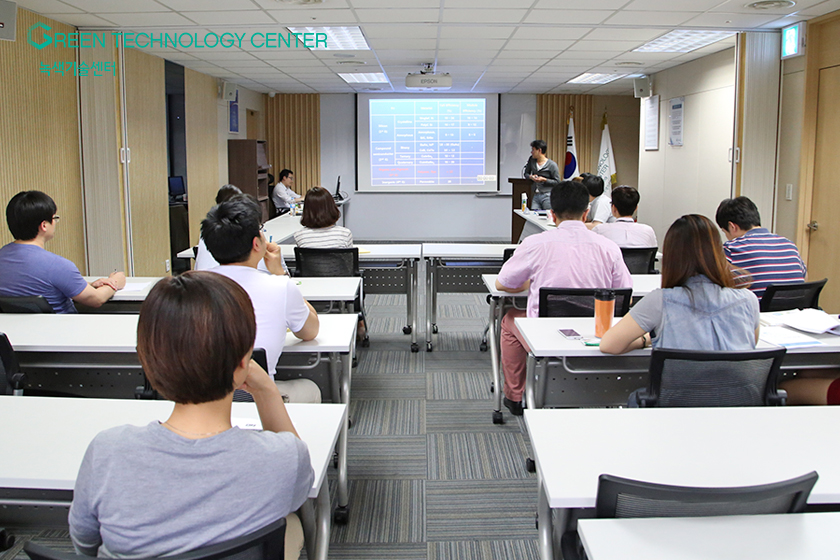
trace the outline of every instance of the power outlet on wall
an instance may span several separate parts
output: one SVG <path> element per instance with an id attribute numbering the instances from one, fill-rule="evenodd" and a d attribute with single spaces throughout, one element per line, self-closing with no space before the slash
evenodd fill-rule
<path id="1" fill-rule="evenodd" d="M 165 272 L 170 272 L 170 259 L 166 259 L 164 262 L 165 264 Z"/>
<path id="2" fill-rule="evenodd" d="M 786 184 L 785 197 L 786 201 L 792 201 L 793 199 L 793 185 L 791 184 Z"/>

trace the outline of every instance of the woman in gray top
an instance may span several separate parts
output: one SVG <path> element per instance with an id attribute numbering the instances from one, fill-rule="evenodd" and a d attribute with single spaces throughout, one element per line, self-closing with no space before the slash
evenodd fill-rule
<path id="1" fill-rule="evenodd" d="M 736 287 L 732 269 L 725 258 L 718 230 L 708 218 L 698 215 L 687 215 L 677 219 L 668 230 L 663 244 L 662 288 L 653 291 L 632 308 L 628 314 L 605 334 L 600 343 L 601 352 L 612 354 L 619 354 L 648 346 L 675 349 L 715 351 L 733 351 L 754 349 L 758 338 L 759 320 L 759 304 L 756 296 L 743 285 Z M 651 340 L 651 331 L 657 335 Z"/>
<path id="2" fill-rule="evenodd" d="M 127 558 L 169 556 L 230 540 L 250 533 L 287 516 L 286 558 L 297 558 L 304 542 L 299 520 L 290 516 L 307 499 L 314 477 L 307 447 L 298 437 L 274 381 L 251 358 L 256 330 L 254 312 L 248 294 L 232 280 L 216 273 L 192 271 L 177 277 L 163 278 L 151 291 L 144 304 L 138 321 L 137 352 L 148 380 L 161 395 L 175 402 L 172 414 L 163 422 L 155 421 L 146 426 L 123 426 L 100 432 L 89 445 L 78 474 L 69 519 L 71 537 L 77 550 L 86 555 Z M 264 431 L 242 430 L 231 425 L 232 398 L 235 387 L 253 394 Z"/>

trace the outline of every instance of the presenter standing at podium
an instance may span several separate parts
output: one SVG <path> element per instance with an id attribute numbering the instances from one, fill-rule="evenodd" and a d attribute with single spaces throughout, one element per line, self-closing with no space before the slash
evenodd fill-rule
<path id="1" fill-rule="evenodd" d="M 547 146 L 545 140 L 536 140 L 531 143 L 531 156 L 523 169 L 523 176 L 532 181 L 531 210 L 545 210 L 550 209 L 550 195 L 552 188 L 560 183 L 561 179 L 558 165 L 546 157 Z"/>

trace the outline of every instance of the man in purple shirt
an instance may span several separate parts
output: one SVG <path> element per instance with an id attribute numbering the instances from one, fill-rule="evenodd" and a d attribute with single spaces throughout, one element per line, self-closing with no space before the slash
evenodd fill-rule
<path id="1" fill-rule="evenodd" d="M 58 219 L 56 205 L 52 198 L 40 191 L 24 191 L 14 196 L 7 205 L 6 212 L 8 227 L 16 240 L 0 248 L 0 297 L 44 296 L 57 313 L 76 313 L 74 301 L 90 307 L 99 307 L 113 296 L 116 291 L 123 288 L 126 280 L 123 272 L 114 272 L 107 278 L 99 279 L 89 284 L 83 279 L 77 267 L 70 261 L 46 250 L 44 245 L 54 237 Z"/>
<path id="2" fill-rule="evenodd" d="M 632 288 L 632 280 L 617 244 L 587 229 L 585 223 L 589 201 L 589 194 L 585 186 L 578 182 L 563 181 L 551 191 L 551 218 L 557 225 L 556 229 L 527 237 L 502 268 L 496 282 L 497 289 L 509 292 L 517 292 L 527 288 L 528 293 L 527 317 L 538 317 L 539 293 L 541 287 L 570 288 Z M 501 335 L 501 360 L 504 372 L 504 405 L 515 415 L 522 415 L 522 396 L 525 385 L 527 346 L 514 324 L 514 318 L 527 315 L 522 310 L 510 309 L 503 319 Z"/>

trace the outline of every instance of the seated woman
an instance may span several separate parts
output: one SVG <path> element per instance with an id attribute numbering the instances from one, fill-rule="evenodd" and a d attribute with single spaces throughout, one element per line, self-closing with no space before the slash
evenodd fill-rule
<path id="1" fill-rule="evenodd" d="M 188 272 L 180 276 L 165 278 L 156 284 L 143 304 L 138 322 L 137 353 L 149 382 L 161 395 L 175 402 L 173 412 L 165 422 L 155 421 L 143 427 L 124 425 L 101 432 L 89 445 L 78 474 L 69 519 L 70 534 L 77 550 L 83 554 L 116 557 L 149 557 L 177 554 L 244 536 L 287 515 L 286 558 L 297 558 L 303 543 L 302 528 L 293 513 L 305 502 L 314 478 L 307 447 L 298 437 L 274 381 L 251 358 L 256 330 L 254 311 L 247 293 L 232 280 L 211 272 Z M 231 425 L 232 396 L 237 387 L 253 394 L 264 431 L 242 430 Z"/>
<path id="2" fill-rule="evenodd" d="M 331 193 L 322 187 L 312 187 L 305 196 L 303 213 L 300 224 L 305 227 L 294 234 L 295 241 L 298 246 L 304 248 L 349 248 L 353 246 L 353 237 L 349 229 L 336 224 L 341 215 Z"/>
<path id="3" fill-rule="evenodd" d="M 619 354 L 651 345 L 656 348 L 733 351 L 754 349 L 758 338 L 759 320 L 759 304 L 755 295 L 744 286 L 736 287 L 733 273 L 725 258 L 719 233 L 716 227 L 708 218 L 698 215 L 686 215 L 675 221 L 669 229 L 664 240 L 662 266 L 662 288 L 655 290 L 638 302 L 625 317 L 607 331 L 600 343 L 600 351 L 610 354 Z M 651 340 L 651 332 L 656 336 Z"/>

